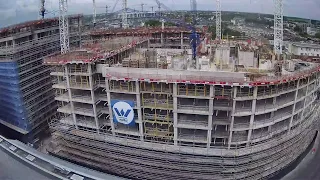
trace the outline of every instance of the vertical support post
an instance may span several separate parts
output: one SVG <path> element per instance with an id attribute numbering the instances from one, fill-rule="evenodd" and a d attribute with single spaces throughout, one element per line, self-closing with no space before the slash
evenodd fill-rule
<path id="1" fill-rule="evenodd" d="M 110 82 L 106 77 L 105 84 L 106 82 L 106 87 L 107 97 L 109 110 L 111 127 L 113 136 L 115 135 L 115 128 L 113 118 L 113 113 L 111 105 L 111 95 L 110 88 L 109 84 Z"/>
<path id="2" fill-rule="evenodd" d="M 210 148 L 210 145 L 212 140 L 212 136 L 213 122 L 213 103 L 214 91 L 214 87 L 212 84 L 210 87 L 210 93 L 209 98 L 210 96 L 209 103 L 209 108 L 208 125 L 207 142 L 207 148 Z M 206 88 L 205 86 L 204 88 Z"/>
<path id="3" fill-rule="evenodd" d="M 90 90 L 91 94 L 92 108 L 93 106 L 94 117 L 97 130 L 98 134 L 99 132 L 99 126 L 100 128 L 98 118 L 97 116 L 98 116 L 95 102 L 94 89 L 93 79 L 92 75 L 93 76 L 91 64 L 88 64 L 89 81 Z"/>
<path id="4" fill-rule="evenodd" d="M 300 79 L 298 79 L 297 87 L 295 91 L 294 103 L 293 106 L 291 115 L 292 115 L 290 119 L 289 127 L 288 132 L 288 134 L 291 130 L 291 129 L 293 122 L 294 114 L 296 106 L 298 93 L 299 89 L 299 87 Z"/>
<path id="5" fill-rule="evenodd" d="M 174 126 L 174 145 L 177 146 L 178 132 L 177 124 L 178 120 L 177 105 L 178 104 L 177 101 L 177 85 L 175 82 L 173 85 L 173 110 Z"/>
<path id="6" fill-rule="evenodd" d="M 141 97 L 140 90 L 139 81 L 135 81 L 136 91 L 135 89 L 136 93 L 137 108 L 138 116 L 139 128 L 140 140 L 142 141 L 144 140 L 143 125 L 142 117 L 141 104 Z"/>
<path id="7" fill-rule="evenodd" d="M 181 49 L 185 48 L 184 47 L 184 35 L 182 31 L 181 33 Z"/>
<path id="8" fill-rule="evenodd" d="M 164 35 L 162 31 L 161 34 L 161 40 L 160 38 L 161 44 L 161 48 L 163 48 L 164 44 Z"/>
<path id="9" fill-rule="evenodd" d="M 306 104 L 306 99 L 305 97 L 304 102 L 302 113 L 302 117 L 301 115 L 300 120 L 301 122 L 304 118 L 304 114 L 306 107 L 307 102 Z M 308 85 L 305 87 L 307 87 L 306 92 L 304 96 L 306 97 L 306 96 L 308 92 L 308 87 L 310 82 L 310 78 L 308 76 Z M 299 85 L 297 89 L 299 90 L 300 89 Z"/>
<path id="10" fill-rule="evenodd" d="M 67 89 L 70 102 L 71 109 L 71 113 L 73 118 L 74 126 L 75 124 L 76 129 L 78 129 L 77 123 L 76 116 L 74 112 L 74 106 L 72 96 L 70 84 L 70 79 L 67 65 L 65 65 L 64 69 L 67 82 Z"/>
<path id="11" fill-rule="evenodd" d="M 236 102 L 235 97 L 237 97 L 237 91 L 238 89 L 236 85 L 234 88 L 233 86 L 233 105 L 231 115 L 231 119 L 230 130 L 228 142 L 228 149 L 230 149 L 232 140 L 233 133 L 234 119 L 234 115 L 236 107 Z"/>
<path id="12" fill-rule="evenodd" d="M 254 120 L 256 108 L 257 94 L 258 87 L 254 87 L 253 95 L 252 106 L 252 111 L 251 109 L 252 113 L 250 119 L 250 124 L 248 136 L 247 141 L 248 141 L 247 146 L 249 146 L 252 133 Z"/>

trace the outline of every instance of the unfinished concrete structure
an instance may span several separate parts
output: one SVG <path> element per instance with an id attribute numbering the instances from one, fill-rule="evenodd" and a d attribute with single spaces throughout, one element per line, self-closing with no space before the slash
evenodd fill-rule
<path id="1" fill-rule="evenodd" d="M 153 37 L 145 32 L 145 36 L 115 38 L 114 42 L 121 42 L 117 49 L 104 48 L 101 43 L 92 48 L 72 52 L 66 55 L 48 57 L 44 63 L 54 66 L 51 75 L 55 78 L 56 99 L 59 101 L 58 118 L 50 122 L 50 126 L 53 131 L 53 139 L 50 153 L 108 172 L 135 179 L 261 179 L 272 176 L 296 159 L 307 148 L 315 134 L 319 107 L 316 102 L 319 85 L 319 65 L 297 61 L 293 61 L 298 70 L 291 72 L 283 71 L 281 76 L 275 76 L 272 70 L 257 74 L 243 71 L 235 72 L 204 70 L 176 69 L 168 64 L 158 53 L 148 48 Z M 104 47 L 116 47 L 111 43 Z M 130 56 L 134 51 L 135 55 Z"/>
<path id="2" fill-rule="evenodd" d="M 47 19 L 36 21 L 27 22 L 0 29 L 0 123 L 20 133 L 23 137 L 23 141 L 32 143 L 39 133 L 48 128 L 47 122 L 56 112 L 57 107 L 54 101 L 54 95 L 51 85 L 50 71 L 49 67 L 43 65 L 43 57 L 50 54 L 60 51 L 59 30 L 59 23 L 57 18 L 53 19 Z M 82 16 L 78 15 L 69 17 L 70 25 L 70 34 L 71 46 L 79 46 L 80 42 L 80 36 Z"/>

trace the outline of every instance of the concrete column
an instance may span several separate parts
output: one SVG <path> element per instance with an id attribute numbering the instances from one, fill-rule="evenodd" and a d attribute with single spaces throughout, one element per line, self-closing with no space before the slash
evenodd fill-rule
<path id="1" fill-rule="evenodd" d="M 136 88 L 136 92 L 137 108 L 138 118 L 139 126 L 140 140 L 142 141 L 144 140 L 143 125 L 142 118 L 143 120 L 142 115 L 141 104 L 141 100 L 140 87 L 139 81 L 137 81 L 135 82 Z"/>
<path id="2" fill-rule="evenodd" d="M 228 144 L 228 148 L 229 150 L 231 145 L 233 132 L 234 119 L 234 115 L 236 107 L 236 102 L 235 98 L 237 94 L 237 91 L 238 89 L 236 85 L 234 88 L 233 86 L 233 105 L 231 115 L 231 122 L 229 130 L 230 131 L 229 134 Z"/>
<path id="3" fill-rule="evenodd" d="M 163 38 L 164 35 L 162 31 L 161 33 L 161 47 L 165 46 L 164 45 L 164 36 Z"/>
<path id="4" fill-rule="evenodd" d="M 184 38 L 183 40 L 184 36 L 183 32 L 181 32 L 181 49 L 183 49 L 184 45 L 183 47 L 184 43 Z"/>
<path id="5" fill-rule="evenodd" d="M 178 101 L 177 103 L 177 84 L 175 84 L 177 83 L 173 84 L 173 110 L 174 126 L 174 145 L 176 145 L 177 146 L 178 132 L 177 124 L 178 120 L 177 105 Z"/>
<path id="6" fill-rule="evenodd" d="M 72 99 L 72 95 L 70 85 L 70 79 L 67 65 L 65 65 L 65 74 L 67 82 L 67 88 L 70 102 L 71 108 L 71 112 L 73 119 L 74 124 L 76 128 L 77 130 L 78 128 L 77 123 L 76 116 L 74 112 L 74 105 Z"/>
<path id="7" fill-rule="evenodd" d="M 112 130 L 112 134 L 115 135 L 115 129 L 113 119 L 113 113 L 111 105 L 111 96 L 109 84 L 109 81 L 106 77 L 105 84 L 106 82 L 106 87 L 107 97 L 109 110 L 110 118 L 109 116 Z"/>
<path id="8" fill-rule="evenodd" d="M 89 82 L 91 94 L 91 100 L 93 104 L 92 103 L 94 113 L 94 117 L 96 125 L 96 127 L 99 134 L 99 126 L 100 128 L 98 118 L 97 116 L 98 116 L 95 102 L 94 89 L 93 79 L 92 74 L 93 76 L 92 71 L 92 69 L 91 64 L 88 64 L 89 76 Z"/>
<path id="9" fill-rule="evenodd" d="M 277 97 L 273 97 L 273 106 L 276 106 L 276 101 Z M 274 117 L 274 113 L 276 112 L 272 111 L 270 114 L 270 118 L 273 118 Z"/>
<path id="10" fill-rule="evenodd" d="M 253 95 L 254 99 L 252 101 L 252 113 L 250 119 L 250 123 L 248 136 L 247 141 L 248 141 L 247 146 L 249 146 L 250 138 L 251 140 L 252 131 L 254 120 L 255 112 L 256 108 L 257 94 L 258 87 L 254 87 Z"/>
<path id="11" fill-rule="evenodd" d="M 289 127 L 288 132 L 289 133 L 291 129 L 293 123 L 293 119 L 294 115 L 293 115 L 295 111 L 296 103 L 299 89 L 297 88 L 296 87 L 295 93 L 294 102 L 292 110 L 292 114 L 291 112 L 292 115 L 290 119 Z M 298 80 L 297 87 L 299 87 L 300 80 Z"/>
<path id="12" fill-rule="evenodd" d="M 306 104 L 306 98 L 302 101 L 304 101 L 303 110 L 301 111 L 302 113 L 302 117 L 301 115 L 300 120 L 301 122 L 304 118 L 304 114 L 303 116 L 306 106 L 307 102 Z M 310 81 L 310 79 L 308 76 L 308 84 L 306 89 L 305 98 L 307 94 L 308 93 L 308 89 Z M 298 89 L 299 91 L 299 88 Z"/>
<path id="13" fill-rule="evenodd" d="M 210 148 L 210 146 L 212 138 L 211 139 L 212 134 L 213 120 L 213 98 L 211 98 L 215 95 L 213 95 L 214 91 L 214 87 L 212 84 L 210 87 L 210 93 L 209 97 L 210 95 L 209 104 L 209 110 L 208 123 L 208 127 L 207 142 L 207 148 Z"/>

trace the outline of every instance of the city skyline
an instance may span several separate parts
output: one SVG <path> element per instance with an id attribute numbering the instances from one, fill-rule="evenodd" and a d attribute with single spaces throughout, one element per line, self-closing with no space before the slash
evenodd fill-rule
<path id="1" fill-rule="evenodd" d="M 2 27 L 30 20 L 33 20 L 38 18 L 40 4 L 39 0 L 17 0 L 12 0 L 8 1 L 4 0 L 0 0 L 0 16 L 3 18 L 0 21 L 0 27 Z M 273 14 L 273 0 L 267 0 L 263 1 L 259 0 L 224 0 L 221 2 L 223 11 L 231 11 L 248 12 L 268 14 Z M 316 0 L 306 0 L 302 1 L 296 0 L 284 0 L 284 15 L 312 19 L 319 19 L 320 15 L 320 2 Z M 92 0 L 71 0 L 68 2 L 69 6 L 69 14 L 92 14 Z M 172 10 L 186 10 L 190 9 L 190 0 L 162 0 L 160 1 Z M 146 4 L 143 9 L 151 11 L 152 6 L 154 10 L 158 10 L 155 1 L 145 0 L 128 2 L 128 7 L 134 9 L 141 9 L 140 3 Z M 45 17 L 48 17 L 58 16 L 58 0 L 46 0 L 46 8 L 48 12 Z M 216 9 L 215 0 L 198 0 L 197 3 L 198 10 L 209 10 L 213 11 Z M 116 0 L 96 0 L 97 8 L 97 13 L 103 13 L 106 11 L 105 6 L 109 5 L 109 12 L 115 4 Z M 121 9 L 121 0 L 120 0 L 114 10 L 116 11 Z"/>

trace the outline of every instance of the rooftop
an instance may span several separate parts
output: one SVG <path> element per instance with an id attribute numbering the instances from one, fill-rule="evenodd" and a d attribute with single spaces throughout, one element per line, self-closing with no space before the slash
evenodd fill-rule
<path id="1" fill-rule="evenodd" d="M 317 64 L 298 60 L 275 61 L 267 60 L 266 65 L 262 66 L 259 68 L 238 67 L 236 72 L 232 64 L 226 65 L 225 63 L 220 70 L 219 66 L 210 61 L 206 56 L 199 58 L 200 69 L 196 69 L 190 66 L 191 60 L 188 55 L 183 56 L 175 54 L 171 55 L 167 52 L 164 52 L 170 57 L 165 59 L 163 54 L 157 52 L 157 56 L 153 58 L 145 58 L 140 54 L 135 54 L 131 57 L 124 59 L 121 64 L 113 65 L 108 65 L 103 68 L 107 72 L 103 72 L 109 79 L 140 80 L 146 80 L 150 81 L 172 83 L 172 82 L 181 83 L 210 84 L 219 84 L 223 85 L 230 84 L 246 85 L 250 86 L 271 84 L 279 84 L 306 77 L 320 70 L 320 66 Z M 282 70 L 277 73 L 274 67 L 278 67 Z"/>
<path id="2" fill-rule="evenodd" d="M 24 28 L 28 28 L 33 26 L 38 25 L 44 24 L 48 22 L 54 22 L 54 21 L 58 22 L 59 18 L 57 17 L 53 18 L 49 18 L 38 20 L 28 21 L 21 23 L 13 25 L 6 27 L 0 28 L 0 34 L 12 31 L 16 31 Z M 69 18 L 78 18 L 83 16 L 80 14 L 76 15 L 70 15 Z"/>
<path id="3" fill-rule="evenodd" d="M 315 48 L 320 49 L 320 44 L 315 44 L 303 43 L 295 42 L 297 43 L 292 43 L 292 45 L 298 47 L 311 48 Z"/>
<path id="4" fill-rule="evenodd" d="M 124 51 L 133 47 L 147 40 L 145 38 L 133 37 L 120 37 L 118 38 L 110 39 L 97 43 L 88 43 L 83 45 L 81 49 L 74 50 L 69 52 L 65 54 L 56 54 L 49 56 L 44 59 L 44 64 L 53 65 L 57 64 L 80 63 L 93 63 L 101 59 L 105 59 Z"/>

